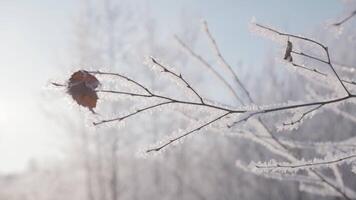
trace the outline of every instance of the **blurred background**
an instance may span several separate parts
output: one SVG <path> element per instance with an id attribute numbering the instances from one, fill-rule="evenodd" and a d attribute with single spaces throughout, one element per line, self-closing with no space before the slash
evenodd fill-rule
<path id="1" fill-rule="evenodd" d="M 170 148 L 158 156 L 140 156 L 138 152 L 177 130 L 191 127 L 203 115 L 204 111 L 189 116 L 172 108 L 144 114 L 128 120 L 123 124 L 115 123 L 101 127 L 93 127 L 91 123 L 99 118 L 110 118 L 126 111 L 133 106 L 140 107 L 140 101 L 107 95 L 100 96 L 97 111 L 101 116 L 94 116 L 87 110 L 76 105 L 62 89 L 53 87 L 50 81 L 65 82 L 75 70 L 84 69 L 120 72 L 139 80 L 152 89 L 171 95 L 185 95 L 160 74 L 153 73 L 145 63 L 147 56 L 154 56 L 183 74 L 190 83 L 208 99 L 231 106 L 240 106 L 222 83 L 195 59 L 179 44 L 174 36 L 178 37 L 202 56 L 233 85 L 233 78 L 225 71 L 220 69 L 203 29 L 203 20 L 207 21 L 211 32 L 219 46 L 222 53 L 245 84 L 258 104 L 282 103 L 288 100 L 297 101 L 305 99 L 306 87 L 299 82 L 303 80 L 274 59 L 285 47 L 250 32 L 249 23 L 253 20 L 285 31 L 315 37 L 338 50 L 333 55 L 345 64 L 355 62 L 355 56 L 345 56 L 345 49 L 355 49 L 354 37 L 352 31 L 336 32 L 328 29 L 328 24 L 344 16 L 355 7 L 354 2 L 333 0 L 295 1 L 274 0 L 268 1 L 256 0 L 248 1 L 236 0 L 214 1 L 210 0 L 182 1 L 152 0 L 45 0 L 0 0 L 0 87 L 2 92 L 0 103 L 0 199 L 8 200 L 19 199 L 68 199 L 107 200 L 132 199 L 315 199 L 313 195 L 299 191 L 298 183 L 268 179 L 244 172 L 235 166 L 235 161 L 268 160 L 272 157 L 264 148 L 247 140 L 210 131 L 198 134 L 181 144 Z M 309 122 L 296 132 L 303 138 L 303 133 L 316 132 L 309 140 L 340 140 L 351 136 L 355 129 L 354 124 L 328 114 L 318 118 L 322 125 Z M 113 79 L 99 79 L 103 84 L 118 89 L 125 88 Z M 331 121 L 341 121 L 343 127 L 334 125 Z M 338 136 L 331 133 L 342 131 Z M 237 93 L 242 95 L 235 84 Z"/>

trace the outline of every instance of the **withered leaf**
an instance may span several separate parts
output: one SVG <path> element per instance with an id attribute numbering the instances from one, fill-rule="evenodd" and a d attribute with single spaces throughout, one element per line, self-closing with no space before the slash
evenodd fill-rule
<path id="1" fill-rule="evenodd" d="M 67 91 L 78 104 L 87 108 L 94 113 L 96 112 L 93 110 L 96 106 L 98 98 L 97 94 L 95 90 L 99 85 L 100 83 L 95 76 L 83 70 L 81 70 L 72 74 L 71 77 L 68 82 Z"/>
<path id="2" fill-rule="evenodd" d="M 288 40 L 286 49 L 284 59 L 288 61 L 288 62 L 292 62 L 293 60 L 293 59 L 291 55 L 292 50 L 293 46 L 292 42 L 291 42 Z"/>

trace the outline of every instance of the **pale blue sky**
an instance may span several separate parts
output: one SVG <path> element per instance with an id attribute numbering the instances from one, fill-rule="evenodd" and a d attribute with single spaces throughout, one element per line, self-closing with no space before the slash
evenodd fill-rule
<path id="1" fill-rule="evenodd" d="M 80 10 L 81 0 L 0 0 L 0 86 L 2 93 L 0 101 L 0 171 L 6 171 L 23 168 L 29 158 L 34 157 L 48 156 L 57 151 L 58 146 L 56 138 L 52 135 L 54 124 L 41 113 L 40 104 L 46 103 L 40 96 L 49 79 L 57 77 L 60 72 L 59 67 L 66 64 L 67 51 L 73 38 L 73 22 Z M 253 16 L 260 22 L 273 25 L 287 31 L 301 33 L 308 31 L 312 31 L 327 20 L 339 16 L 343 8 L 338 0 L 268 0 L 223 0 L 219 1 L 197 0 L 182 0 L 178 1 L 168 0 L 142 0 L 149 8 L 151 14 L 157 22 L 157 30 L 173 35 L 178 29 L 182 13 L 187 13 L 194 18 L 205 18 L 209 23 L 212 31 L 221 47 L 223 53 L 232 64 L 241 61 L 252 66 L 262 64 L 263 56 L 268 49 L 266 40 L 251 35 L 248 31 L 248 23 Z"/>
<path id="2" fill-rule="evenodd" d="M 183 9 L 186 12 L 194 12 L 196 16 L 207 20 L 213 33 L 221 47 L 224 54 L 231 62 L 236 64 L 237 60 L 242 60 L 248 64 L 260 64 L 262 60 L 256 59 L 251 55 L 263 55 L 266 51 L 266 40 L 250 34 L 248 30 L 248 24 L 254 16 L 258 22 L 272 25 L 286 31 L 298 33 L 303 33 L 303 31 L 311 31 L 326 21 L 340 15 L 343 8 L 341 3 L 337 0 L 237 0 L 210 1 L 202 0 L 183 0 L 174 2 L 162 0 L 153 0 L 149 2 L 154 2 L 151 6 L 154 11 L 153 13 L 159 17 L 160 24 L 169 27 L 171 31 L 176 27 L 176 23 L 170 23 L 171 19 L 176 19 L 181 13 Z"/>

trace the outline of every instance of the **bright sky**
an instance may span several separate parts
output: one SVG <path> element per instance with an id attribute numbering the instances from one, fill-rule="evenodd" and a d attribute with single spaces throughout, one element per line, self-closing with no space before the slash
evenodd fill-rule
<path id="1" fill-rule="evenodd" d="M 82 0 L 0 0 L 0 88 L 2 92 L 0 100 L 0 172 L 7 172 L 24 169 L 29 159 L 59 155 L 61 143 L 58 136 L 63 131 L 43 113 L 43 105 L 50 102 L 43 97 L 44 89 L 50 79 L 58 77 L 61 66 L 65 65 L 67 57 L 66 53 L 73 36 L 73 20 L 79 11 Z M 176 32 L 182 12 L 187 13 L 191 16 L 208 20 L 210 27 L 227 59 L 234 63 L 243 60 L 246 64 L 257 65 L 262 63 L 263 59 L 255 59 L 253 54 L 262 58 L 267 48 L 264 40 L 250 35 L 247 25 L 253 16 L 260 22 L 271 24 L 288 31 L 296 32 L 311 31 L 316 26 L 342 13 L 342 5 L 337 0 L 272 0 L 268 1 L 260 0 L 226 0 L 222 1 L 216 0 L 182 0 L 178 1 L 170 0 L 146 0 L 153 16 L 157 21 L 159 30 Z"/>

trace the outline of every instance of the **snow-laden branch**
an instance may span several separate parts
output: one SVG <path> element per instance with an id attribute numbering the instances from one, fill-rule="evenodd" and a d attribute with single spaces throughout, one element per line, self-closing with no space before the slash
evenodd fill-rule
<path id="1" fill-rule="evenodd" d="M 256 164 L 255 167 L 261 169 L 283 170 L 293 170 L 293 171 L 297 170 L 313 168 L 313 169 L 323 167 L 329 167 L 334 164 L 340 165 L 344 163 L 345 162 L 351 162 L 355 160 L 356 158 L 356 154 L 347 154 L 349 155 L 338 156 L 335 158 L 317 159 L 306 161 L 301 161 L 297 163 L 277 163 L 279 162 L 274 163 Z"/>

